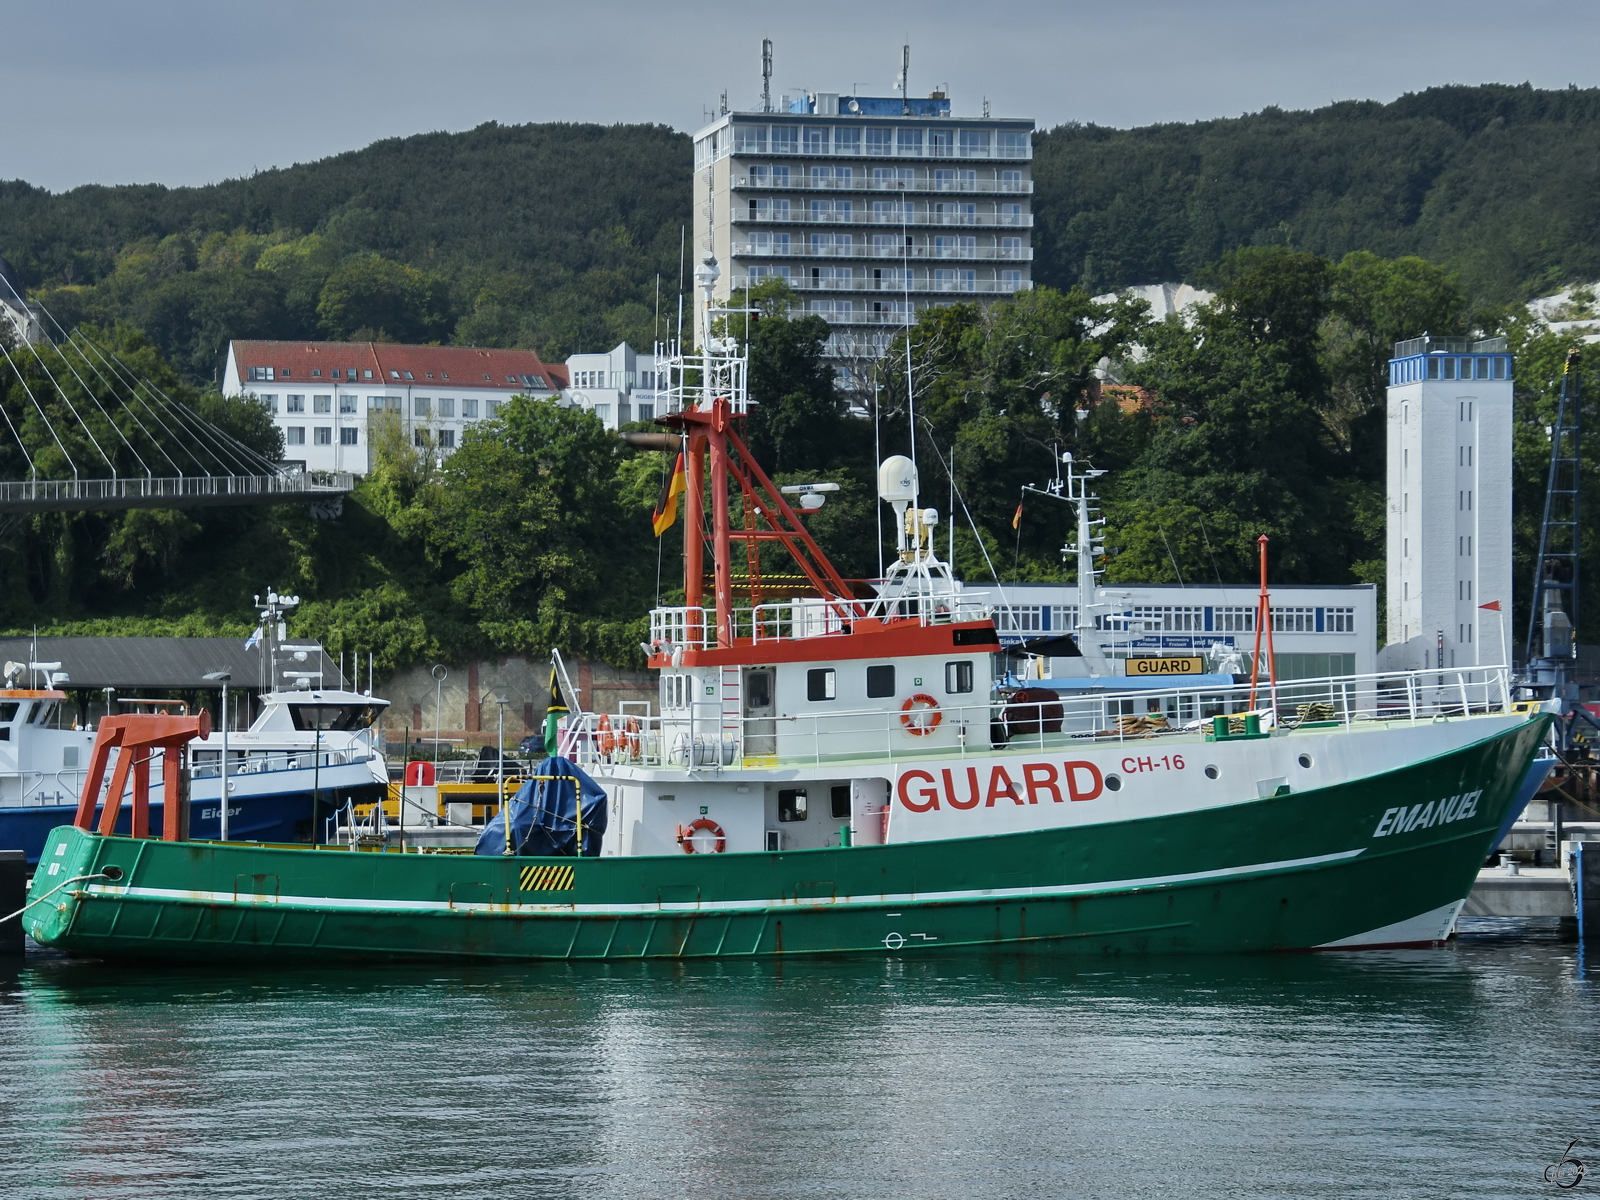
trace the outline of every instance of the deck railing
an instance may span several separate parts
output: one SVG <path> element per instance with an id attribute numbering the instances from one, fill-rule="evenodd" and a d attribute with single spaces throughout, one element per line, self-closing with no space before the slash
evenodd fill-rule
<path id="1" fill-rule="evenodd" d="M 818 599 L 776 602 L 732 610 L 733 638 L 755 644 L 845 635 L 853 621 L 863 619 L 891 620 L 896 619 L 916 620 L 925 625 L 984 620 L 994 607 L 985 593 L 926 596 L 913 595 L 879 597 L 871 599 L 826 601 Z M 695 649 L 717 648 L 719 642 L 715 611 L 691 607 L 665 607 L 652 610 L 650 617 L 650 645 L 665 654 L 678 648 Z"/>
<path id="2" fill-rule="evenodd" d="M 995 753 L 996 749 L 1047 750 L 1070 745 L 1159 741 L 1163 738 L 1214 736 L 1217 718 L 1227 718 L 1224 739 L 1303 727 L 1330 727 L 1372 722 L 1424 723 L 1447 718 L 1510 711 L 1509 675 L 1503 667 L 1342 676 L 1281 682 L 1274 688 L 1250 685 L 1177 687 L 1117 692 L 1114 677 L 1103 693 L 1063 695 L 1058 701 L 1020 704 L 1000 698 L 965 704 L 939 702 L 938 709 L 838 710 L 741 718 L 724 714 L 720 697 L 656 716 L 637 712 L 573 716 L 563 734 L 563 752 L 589 768 L 614 763 L 664 769 L 715 770 L 856 760 L 879 761 L 936 755 L 961 758 Z"/>

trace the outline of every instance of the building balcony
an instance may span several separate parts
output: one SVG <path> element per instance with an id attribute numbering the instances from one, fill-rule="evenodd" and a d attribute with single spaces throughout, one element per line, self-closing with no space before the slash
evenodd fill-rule
<path id="1" fill-rule="evenodd" d="M 995 246 L 966 248 L 938 247 L 924 245 L 904 246 L 872 246 L 862 243 L 840 246 L 813 246 L 803 243 L 781 244 L 735 243 L 731 246 L 734 258 L 861 258 L 892 261 L 909 260 L 992 261 L 1024 262 L 1033 260 L 1034 253 L 1031 247 L 1012 248 Z"/>
<path id="2" fill-rule="evenodd" d="M 905 160 L 1026 162 L 1033 158 L 1031 142 L 1020 148 L 944 146 L 931 144 L 882 146 L 852 145 L 841 146 L 761 137 L 739 138 L 737 125 L 730 152 L 733 157 L 768 156 L 787 158 Z M 718 157 L 729 155 L 729 150 L 719 150 Z M 697 163 L 697 169 L 705 163 Z"/>
<path id="3" fill-rule="evenodd" d="M 796 208 L 787 212 L 759 211 L 754 215 L 742 215 L 732 218 L 735 225 L 766 224 L 868 225 L 878 227 L 947 227 L 954 226 L 984 228 L 1031 228 L 1034 223 L 1033 214 L 916 212 L 903 214 L 876 214 L 864 209 L 847 213 L 829 212 L 813 212 L 808 209 Z"/>
<path id="4" fill-rule="evenodd" d="M 1008 181 L 989 179 L 967 180 L 938 180 L 927 176 L 906 180 L 876 180 L 861 176 L 843 180 L 831 177 L 820 179 L 798 174 L 777 179 L 747 175 L 732 180 L 734 190 L 755 190 L 774 191 L 807 190 L 835 192 L 860 192 L 893 193 L 897 192 L 1014 195 L 1031 195 L 1034 191 L 1033 180 Z"/>
<path id="5" fill-rule="evenodd" d="M 856 293 L 869 292 L 889 298 L 909 292 L 913 295 L 955 293 L 986 294 L 1006 294 L 1033 289 L 1032 280 L 939 280 L 926 276 L 914 278 L 907 287 L 904 283 L 866 279 L 815 279 L 805 276 L 737 276 L 732 277 L 731 286 L 736 289 L 756 286 L 775 278 L 781 278 L 795 292 Z"/>
<path id="6" fill-rule="evenodd" d="M 910 323 L 904 311 L 892 311 L 876 312 L 856 310 L 846 313 L 834 312 L 798 313 L 795 315 L 820 315 L 832 326 L 881 326 L 901 328 L 915 322 L 916 314 L 924 310 L 961 302 L 959 296 L 939 302 L 915 305 Z M 1026 287 L 1016 290 L 1028 290 L 1033 286 L 1030 282 Z"/>

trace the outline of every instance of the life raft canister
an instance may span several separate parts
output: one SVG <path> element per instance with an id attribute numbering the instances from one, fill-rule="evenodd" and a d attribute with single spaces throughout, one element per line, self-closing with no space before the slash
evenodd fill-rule
<path id="1" fill-rule="evenodd" d="M 943 714 L 936 699 L 927 693 L 917 693 L 908 698 L 902 705 L 900 719 L 907 732 L 914 736 L 924 736 L 932 733 L 941 723 Z"/>
<path id="2" fill-rule="evenodd" d="M 697 832 L 709 832 L 717 839 L 712 853 L 723 853 L 726 848 L 726 836 L 721 827 L 714 821 L 707 818 L 699 818 L 688 825 L 679 827 L 678 840 L 687 854 L 697 853 L 693 839 Z"/>

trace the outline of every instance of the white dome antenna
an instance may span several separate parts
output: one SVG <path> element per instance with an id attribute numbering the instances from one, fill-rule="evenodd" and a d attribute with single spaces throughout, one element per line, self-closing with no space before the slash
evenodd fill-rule
<path id="1" fill-rule="evenodd" d="M 915 501 L 918 495 L 919 485 L 917 468 L 910 458 L 902 455 L 894 455 L 884 460 L 878 469 L 878 492 L 881 499 L 892 504 L 903 504 Z"/>

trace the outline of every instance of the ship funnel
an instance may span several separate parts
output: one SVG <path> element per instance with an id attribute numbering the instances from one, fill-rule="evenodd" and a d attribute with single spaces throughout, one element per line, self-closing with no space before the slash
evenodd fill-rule
<path id="1" fill-rule="evenodd" d="M 878 470 L 878 492 L 881 499 L 892 504 L 902 504 L 914 501 L 918 494 L 918 473 L 915 465 L 907 456 L 895 455 L 884 460 Z"/>

